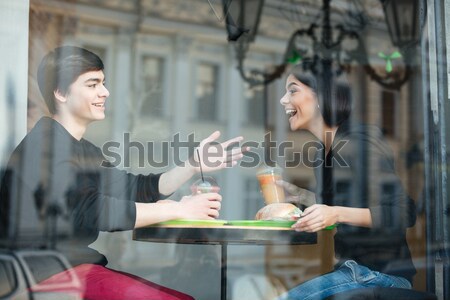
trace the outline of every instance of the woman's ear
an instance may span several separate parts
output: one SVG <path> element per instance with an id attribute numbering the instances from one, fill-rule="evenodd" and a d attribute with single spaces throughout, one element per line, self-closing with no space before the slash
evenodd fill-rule
<path id="1" fill-rule="evenodd" d="M 57 101 L 62 102 L 60 103 L 66 102 L 67 99 L 66 99 L 65 95 L 62 94 L 60 90 L 56 90 L 52 93 L 54 93 L 54 96 Z"/>

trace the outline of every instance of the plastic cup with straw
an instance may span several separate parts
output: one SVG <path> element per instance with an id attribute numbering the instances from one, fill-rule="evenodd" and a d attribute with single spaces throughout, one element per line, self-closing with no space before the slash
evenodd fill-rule
<path id="1" fill-rule="evenodd" d="M 221 190 L 214 178 L 210 176 L 204 176 L 202 168 L 202 165 L 199 151 L 197 148 L 197 153 L 199 164 L 200 169 L 201 179 L 199 179 L 191 186 L 191 190 L 193 195 L 204 193 L 217 193 Z"/>

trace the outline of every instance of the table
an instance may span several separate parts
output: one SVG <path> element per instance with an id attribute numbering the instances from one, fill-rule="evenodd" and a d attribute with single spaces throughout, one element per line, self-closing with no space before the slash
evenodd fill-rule
<path id="1" fill-rule="evenodd" d="M 177 225 L 164 225 L 160 226 L 150 226 L 133 230 L 133 239 L 139 241 L 163 243 L 200 244 L 209 244 L 221 245 L 221 300 L 227 300 L 227 245 L 232 244 L 263 245 L 290 245 L 313 244 L 317 243 L 317 233 L 297 232 L 289 228 L 275 227 L 265 227 L 217 225 L 201 226 Z"/>

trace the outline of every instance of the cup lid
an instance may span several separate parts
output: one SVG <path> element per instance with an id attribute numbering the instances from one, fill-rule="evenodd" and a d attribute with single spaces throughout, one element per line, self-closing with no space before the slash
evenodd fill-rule
<path id="1" fill-rule="evenodd" d="M 256 175 L 271 174 L 280 174 L 282 173 L 282 169 L 278 167 L 262 166 L 257 170 Z"/>
<path id="2" fill-rule="evenodd" d="M 204 180 L 201 178 L 197 180 L 193 183 L 193 186 L 204 187 L 218 187 L 217 181 L 212 177 L 210 176 L 204 176 Z"/>

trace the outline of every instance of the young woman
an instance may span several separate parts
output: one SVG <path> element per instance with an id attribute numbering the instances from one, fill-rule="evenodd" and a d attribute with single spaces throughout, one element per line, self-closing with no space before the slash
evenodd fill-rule
<path id="1" fill-rule="evenodd" d="M 416 216 L 414 203 L 405 193 L 395 171 L 392 153 L 383 138 L 381 131 L 375 127 L 356 124 L 350 120 L 351 100 L 346 93 L 333 92 L 331 98 L 319 101 L 316 82 L 312 78 L 307 82 L 302 80 L 302 70 L 296 66 L 287 78 L 285 95 L 279 100 L 289 118 L 290 129 L 294 131 L 301 130 L 308 130 L 324 145 L 317 153 L 315 171 L 317 187 L 315 191 L 316 204 L 311 204 L 311 197 L 301 189 L 285 182 L 280 183 L 300 198 L 308 200 L 310 206 L 305 209 L 301 217 L 292 227 L 298 231 L 316 232 L 334 224 L 338 224 L 335 236 L 335 254 L 337 262 L 333 271 L 303 283 L 282 295 L 279 299 L 322 299 L 339 292 L 357 288 L 375 286 L 411 288 L 412 278 L 415 272 L 406 240 L 406 228 L 414 225 Z M 343 182 L 349 187 L 345 193 L 340 192 Z"/>
<path id="2" fill-rule="evenodd" d="M 62 273 L 52 274 L 52 270 L 42 270 L 41 278 L 48 277 L 42 284 L 56 283 L 67 280 L 65 272 L 74 272 L 80 281 L 83 299 L 192 299 L 192 297 L 128 274 L 107 268 L 107 258 L 88 246 L 97 239 L 100 231 L 123 231 L 173 219 L 213 219 L 218 217 L 222 198 L 217 192 L 184 197 L 180 201 L 164 200 L 195 174 L 199 172 L 199 165 L 191 159 L 163 174 L 134 175 L 115 168 L 105 159 L 100 149 L 83 138 L 89 124 L 104 119 L 109 93 L 105 85 L 104 67 L 100 58 L 92 52 L 77 47 L 65 46 L 55 49 L 44 57 L 39 67 L 37 76 L 39 87 L 52 116 L 42 118 L 15 149 L 8 164 L 8 179 L 1 184 L 0 233 L 3 237 L 14 236 L 15 246 L 33 248 L 46 244 L 61 251 L 73 265 L 72 269 Z M 221 143 L 223 156 L 214 155 L 214 165 L 203 162 L 205 172 L 217 170 L 234 165 L 242 156 L 241 149 L 225 150 L 227 146 L 243 139 L 239 137 Z M 199 153 L 207 155 L 210 143 L 217 139 L 221 133 L 215 132 L 199 144 Z"/>

